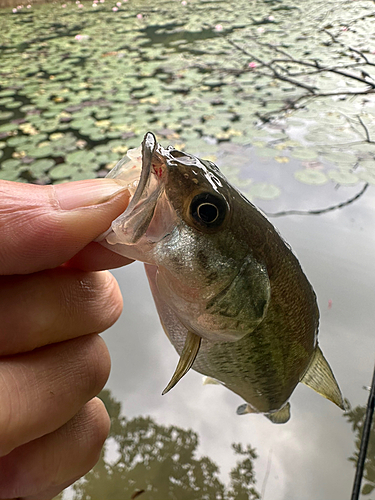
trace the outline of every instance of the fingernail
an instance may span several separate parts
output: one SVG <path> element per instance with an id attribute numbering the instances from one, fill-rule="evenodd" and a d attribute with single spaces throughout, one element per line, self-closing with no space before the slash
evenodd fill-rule
<path id="1" fill-rule="evenodd" d="M 112 179 L 91 179 L 93 180 L 71 182 L 55 185 L 55 195 L 61 209 L 66 210 L 70 210 L 100 204 L 105 202 L 120 192 L 126 190 L 127 188 L 125 183 Z"/>

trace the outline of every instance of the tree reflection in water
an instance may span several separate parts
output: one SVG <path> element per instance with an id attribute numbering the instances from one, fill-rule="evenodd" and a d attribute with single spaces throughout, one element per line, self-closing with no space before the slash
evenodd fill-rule
<path id="1" fill-rule="evenodd" d="M 104 390 L 100 395 L 106 406 L 111 419 L 110 437 L 117 448 L 116 459 L 110 459 L 107 451 L 109 447 L 108 442 L 97 465 L 81 480 L 74 485 L 73 500 L 126 500 L 130 499 L 151 500 L 253 500 L 261 498 L 255 487 L 254 459 L 258 456 L 250 445 L 232 444 L 234 451 L 240 457 L 230 474 L 230 483 L 228 487 L 219 479 L 219 466 L 208 457 L 197 458 L 196 453 L 199 441 L 197 433 L 174 426 L 158 425 L 151 417 L 139 417 L 128 419 L 121 415 L 121 404 L 112 397 L 110 391 Z"/>
<path id="2" fill-rule="evenodd" d="M 375 488 L 375 423 L 373 420 L 372 424 L 370 437 L 368 445 L 363 478 L 363 485 L 361 491 L 362 495 L 367 495 L 373 492 Z M 366 412 L 366 405 L 362 406 L 358 405 L 346 413 L 345 416 L 351 425 L 355 435 L 355 442 L 356 452 L 348 459 L 356 465 L 361 442 L 363 428 Z"/>

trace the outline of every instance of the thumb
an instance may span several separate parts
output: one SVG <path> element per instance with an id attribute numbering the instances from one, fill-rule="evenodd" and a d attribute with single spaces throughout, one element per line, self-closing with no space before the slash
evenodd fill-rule
<path id="1" fill-rule="evenodd" d="M 0 181 L 0 275 L 32 273 L 42 270 L 56 267 L 67 261 L 108 228 L 113 220 L 124 211 L 129 201 L 129 192 L 124 183 L 111 179 L 95 179 L 48 186 L 41 186 L 4 181 Z"/>

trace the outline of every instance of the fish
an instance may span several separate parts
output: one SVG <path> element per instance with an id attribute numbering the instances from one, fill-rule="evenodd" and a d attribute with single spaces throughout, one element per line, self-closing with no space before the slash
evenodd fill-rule
<path id="1" fill-rule="evenodd" d="M 274 423 L 286 423 L 290 417 L 290 397 L 298 384 L 303 383 L 345 411 L 345 403 L 335 377 L 318 344 L 319 312 L 315 293 L 292 250 L 265 216 L 238 190 L 230 184 L 214 163 L 168 146 L 164 148 L 157 141 L 153 133 L 147 132 L 139 148 L 130 150 L 108 175 L 125 183 L 131 196 L 127 210 L 113 221 L 108 231 L 101 236 L 101 243 L 114 252 L 144 263 L 149 283 L 163 329 L 180 357 L 175 372 L 162 394 L 167 393 L 191 368 L 239 395 L 245 402 L 236 409 L 238 414 L 261 413 Z"/>

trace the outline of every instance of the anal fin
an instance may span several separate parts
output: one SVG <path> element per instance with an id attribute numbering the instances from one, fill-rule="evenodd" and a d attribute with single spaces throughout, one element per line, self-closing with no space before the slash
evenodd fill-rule
<path id="1" fill-rule="evenodd" d="M 280 410 L 270 413 L 265 414 L 266 417 L 272 422 L 278 424 L 282 424 L 287 422 L 290 418 L 290 403 L 288 402 L 287 404 L 283 406 Z"/>
<path id="2" fill-rule="evenodd" d="M 317 346 L 311 360 L 308 368 L 300 382 L 304 383 L 307 386 L 314 390 L 321 395 L 334 403 L 339 407 L 344 410 L 346 409 L 342 395 L 336 380 L 330 367 L 319 347 Z"/>

